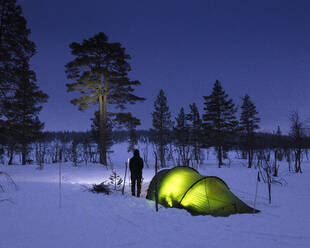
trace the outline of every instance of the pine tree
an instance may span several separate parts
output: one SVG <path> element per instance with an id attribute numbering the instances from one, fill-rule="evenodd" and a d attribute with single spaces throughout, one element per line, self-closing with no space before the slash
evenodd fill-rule
<path id="1" fill-rule="evenodd" d="M 12 162 L 13 152 L 17 149 L 21 151 L 22 157 L 22 164 L 25 165 L 27 157 L 29 144 L 39 139 L 44 125 L 39 119 L 38 116 L 42 108 L 42 103 L 46 103 L 48 96 L 44 93 L 43 93 L 35 83 L 36 79 L 35 73 L 29 69 L 28 63 L 24 63 L 23 67 L 18 70 L 16 75 L 21 81 L 16 86 L 14 95 L 3 100 L 2 109 L 6 118 L 4 122 L 6 128 L 7 142 L 11 150 L 11 156 L 10 163 Z"/>
<path id="2" fill-rule="evenodd" d="M 35 54 L 35 44 L 27 38 L 30 34 L 30 30 L 27 26 L 26 20 L 22 15 L 22 10 L 20 6 L 16 4 L 16 0 L 0 0 L 0 76 L 0 132 L 0 140 L 3 141 L 8 137 L 5 133 L 5 127 L 6 123 L 2 120 L 6 119 L 4 111 L 2 108 L 2 101 L 10 99 L 13 95 L 18 86 L 18 85 L 21 80 L 19 77 L 19 72 L 25 63 L 28 63 L 30 58 Z"/>
<path id="3" fill-rule="evenodd" d="M 81 43 L 74 42 L 70 44 L 71 54 L 76 57 L 66 65 L 66 70 L 67 78 L 75 81 L 74 83 L 66 84 L 68 91 L 76 91 L 81 92 L 82 96 L 71 101 L 71 104 L 78 105 L 78 109 L 82 111 L 94 105 L 99 105 L 99 125 L 100 143 L 99 147 L 100 153 L 100 163 L 107 165 L 107 159 L 106 155 L 107 149 L 107 142 L 105 138 L 108 127 L 108 119 L 117 115 L 109 115 L 108 108 L 109 105 L 115 105 L 116 108 L 123 110 L 127 104 L 132 104 L 146 99 L 133 95 L 134 86 L 140 85 L 140 81 L 133 81 L 129 80 L 128 75 L 131 69 L 128 61 L 130 57 L 125 51 L 121 44 L 108 42 L 108 38 L 105 34 L 101 32 L 87 40 L 85 40 Z"/>
<path id="4" fill-rule="evenodd" d="M 228 99 L 228 96 L 223 89 L 219 81 L 216 79 L 211 95 L 203 97 L 205 101 L 204 103 L 205 107 L 204 108 L 205 112 L 203 116 L 203 127 L 208 138 L 208 146 L 214 146 L 217 151 L 218 163 L 219 169 L 223 164 L 222 160 L 224 148 L 230 147 L 228 146 L 231 145 L 232 137 L 235 133 L 238 122 L 235 117 L 236 109 L 231 99 Z"/>
<path id="5" fill-rule="evenodd" d="M 171 120 L 171 114 L 169 110 L 169 108 L 167 104 L 167 99 L 165 95 L 163 90 L 161 89 L 154 104 L 154 110 L 152 114 L 153 119 L 152 120 L 152 124 L 154 128 L 155 129 L 151 129 L 152 134 L 154 143 L 156 144 L 159 151 L 159 156 L 162 169 L 164 166 L 165 168 L 165 155 L 166 147 L 169 142 L 169 137 L 171 128 L 173 124 Z"/>
<path id="6" fill-rule="evenodd" d="M 190 143 L 192 147 L 193 151 L 194 160 L 198 163 L 200 162 L 201 157 L 201 153 L 200 148 L 202 141 L 202 121 L 200 117 L 199 111 L 195 103 L 189 105 L 190 109 L 190 113 L 186 115 L 186 119 L 189 121 L 190 137 Z"/>
<path id="7" fill-rule="evenodd" d="M 306 122 L 302 121 L 298 112 L 292 112 L 289 117 L 290 123 L 291 125 L 289 134 L 292 140 L 292 143 L 294 151 L 294 156 L 295 164 L 294 168 L 296 173 L 302 173 L 301 167 L 301 163 L 303 150 L 303 145 L 304 139 L 306 136 L 306 131 L 308 128 L 305 123 Z"/>
<path id="8" fill-rule="evenodd" d="M 257 117 L 258 113 L 256 110 L 256 107 L 250 99 L 250 97 L 246 94 L 242 99 L 243 102 L 241 108 L 242 110 L 239 124 L 239 128 L 242 133 L 244 136 L 243 142 L 242 143 L 248 154 L 248 168 L 251 168 L 254 154 L 255 136 L 255 130 L 259 129 L 259 127 L 258 123 L 260 122 L 260 118 Z"/>
<path id="9" fill-rule="evenodd" d="M 189 166 L 190 158 L 190 133 L 189 126 L 187 123 L 186 117 L 183 106 L 178 115 L 175 119 L 176 120 L 176 124 L 174 128 L 173 127 L 174 135 L 175 145 L 177 148 L 179 156 L 183 166 Z"/>

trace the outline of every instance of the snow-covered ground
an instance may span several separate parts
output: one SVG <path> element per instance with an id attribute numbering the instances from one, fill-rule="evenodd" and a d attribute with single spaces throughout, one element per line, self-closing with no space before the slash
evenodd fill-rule
<path id="1" fill-rule="evenodd" d="M 17 191 L 6 183 L 2 178 L 0 182 L 5 186 L 5 193 L 0 193 L 0 199 L 8 198 L 12 201 L 0 201 L 0 248 L 81 248 L 104 247 L 174 247 L 182 248 L 195 247 L 257 247 L 261 248 L 274 247 L 310 247 L 310 216 L 309 212 L 310 200 L 310 162 L 304 161 L 303 166 L 303 174 L 288 173 L 287 166 L 284 161 L 281 166 L 281 177 L 288 183 L 284 186 L 272 185 L 272 205 L 268 203 L 267 186 L 261 182 L 259 185 L 256 206 L 262 212 L 255 215 L 250 214 L 234 215 L 227 217 L 197 216 L 193 217 L 186 210 L 160 208 L 158 214 L 155 210 L 154 203 L 142 197 L 138 198 L 130 196 L 128 185 L 126 194 L 115 193 L 111 195 L 94 194 L 84 190 L 83 186 L 101 182 L 108 179 L 112 171 L 97 165 L 90 165 L 80 164 L 78 168 L 74 168 L 71 164 L 62 164 L 62 205 L 59 209 L 59 164 L 48 165 L 41 171 L 36 169 L 36 165 L 26 166 L 0 166 L 0 170 L 9 173 L 17 184 L 19 189 Z M 232 192 L 248 204 L 253 206 L 255 191 L 257 171 L 253 169 L 248 169 L 242 165 L 243 161 L 234 158 L 230 168 L 216 168 L 216 161 L 206 160 L 204 165 L 199 169 L 202 174 L 218 176 L 225 180 Z M 125 152 L 126 148 L 119 146 L 119 152 L 112 154 L 113 166 L 120 175 L 124 176 L 124 163 L 129 155 Z M 143 196 L 154 173 L 152 169 L 144 169 Z"/>

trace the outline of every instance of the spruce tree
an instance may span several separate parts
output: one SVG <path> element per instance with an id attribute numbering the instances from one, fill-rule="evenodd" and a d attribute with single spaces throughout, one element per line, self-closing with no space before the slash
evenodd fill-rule
<path id="1" fill-rule="evenodd" d="M 78 105 L 78 109 L 82 111 L 94 105 L 99 105 L 99 129 L 100 143 L 99 147 L 100 153 L 100 163 L 107 165 L 107 159 L 106 155 L 107 149 L 107 142 L 105 138 L 108 127 L 108 119 L 118 115 L 109 115 L 108 106 L 113 105 L 118 109 L 123 110 L 127 104 L 132 104 L 146 99 L 133 95 L 134 86 L 140 85 L 140 81 L 132 81 L 127 77 L 131 69 L 129 62 L 130 57 L 120 43 L 113 42 L 109 42 L 107 36 L 102 32 L 80 43 L 74 42 L 70 44 L 71 53 L 75 58 L 66 65 L 66 70 L 67 78 L 75 81 L 74 83 L 66 84 L 68 91 L 76 91 L 81 92 L 82 96 L 71 101 L 71 104 Z"/>
<path id="2" fill-rule="evenodd" d="M 154 103 L 154 110 L 152 114 L 152 121 L 153 129 L 151 129 L 152 135 L 153 140 L 156 145 L 159 152 L 160 164 L 162 168 L 165 167 L 165 155 L 166 147 L 169 142 L 170 138 L 169 138 L 171 130 L 171 128 L 173 124 L 171 120 L 171 114 L 169 110 L 169 108 L 167 104 L 167 99 L 165 95 L 163 90 L 161 89 Z"/>
<path id="3" fill-rule="evenodd" d="M 185 166 L 189 166 L 190 158 L 190 137 L 189 126 L 187 123 L 186 117 L 183 106 L 178 115 L 175 119 L 176 120 L 176 124 L 174 128 L 173 127 L 174 135 L 175 145 L 177 148 L 180 159 L 182 163 L 181 165 Z"/>
<path id="4" fill-rule="evenodd" d="M 193 152 L 192 150 L 194 160 L 198 163 L 200 162 L 201 157 L 201 153 L 200 149 L 202 141 L 202 121 L 200 117 L 199 111 L 195 103 L 189 105 L 190 109 L 190 111 L 186 116 L 187 121 L 188 119 L 189 125 L 190 139 L 189 141 L 192 147 Z"/>
<path id="5" fill-rule="evenodd" d="M 17 149 L 22 153 L 22 164 L 25 165 L 27 157 L 29 144 L 39 139 L 44 125 L 39 119 L 38 116 L 42 108 L 42 103 L 46 103 L 48 96 L 44 93 L 43 93 L 35 83 L 36 79 L 35 73 L 29 69 L 28 63 L 24 63 L 23 67 L 18 70 L 16 75 L 20 80 L 16 87 L 14 95 L 3 100 L 2 109 L 6 118 L 4 122 L 6 129 L 7 143 L 11 150 L 10 164 L 12 162 L 13 152 Z"/>
<path id="6" fill-rule="evenodd" d="M 237 110 L 232 100 L 228 98 L 228 96 L 223 89 L 220 82 L 216 79 L 211 95 L 207 96 L 204 96 L 204 109 L 205 113 L 203 115 L 203 126 L 205 133 L 208 138 L 207 143 L 208 146 L 214 146 L 217 152 L 218 164 L 219 169 L 223 164 L 222 160 L 224 149 L 229 147 L 232 142 L 232 136 L 236 133 L 236 129 L 238 122 L 236 119 L 235 114 Z"/>
<path id="7" fill-rule="evenodd" d="M 0 143 L 4 144 L 10 136 L 6 134 L 7 125 L 5 111 L 3 108 L 3 101 L 7 101 L 12 98 L 16 89 L 18 88 L 18 84 L 21 80 L 19 77 L 19 72 L 24 64 L 29 62 L 29 60 L 35 53 L 35 44 L 29 40 L 30 29 L 27 26 L 26 20 L 22 15 L 22 11 L 21 6 L 17 5 L 16 0 L 0 0 L 0 76 Z"/>
<path id="8" fill-rule="evenodd" d="M 254 154 L 255 138 L 255 130 L 259 129 L 259 127 L 258 123 L 260 122 L 260 118 L 257 117 L 258 113 L 256 110 L 256 107 L 250 99 L 250 97 L 246 94 L 242 99 L 243 102 L 241 108 L 242 110 L 240 118 L 239 127 L 241 132 L 242 132 L 243 137 L 242 143 L 248 154 L 248 168 L 251 168 Z"/>

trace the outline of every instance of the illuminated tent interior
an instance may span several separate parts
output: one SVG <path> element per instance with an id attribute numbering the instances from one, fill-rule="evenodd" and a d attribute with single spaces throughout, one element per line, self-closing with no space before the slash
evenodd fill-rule
<path id="1" fill-rule="evenodd" d="M 180 208 L 185 209 L 193 215 L 202 215 L 225 216 L 238 213 L 256 213 L 260 211 L 255 209 L 255 210 L 242 201 L 232 193 L 226 183 L 221 178 L 210 176 L 204 176 L 198 173 L 194 168 L 180 166 L 169 169 L 160 170 L 157 175 L 153 177 L 148 189 L 146 198 L 155 201 L 155 180 L 157 176 L 158 188 L 158 200 L 161 205 L 168 207 Z"/>

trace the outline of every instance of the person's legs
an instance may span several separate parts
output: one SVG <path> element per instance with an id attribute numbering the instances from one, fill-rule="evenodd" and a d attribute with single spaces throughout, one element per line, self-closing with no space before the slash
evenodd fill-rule
<path id="1" fill-rule="evenodd" d="M 135 177 L 131 177 L 131 191 L 133 196 L 135 196 L 135 192 L 136 178 Z"/>
<path id="2" fill-rule="evenodd" d="M 140 197 L 141 189 L 141 182 L 142 178 L 137 178 L 137 197 Z"/>

